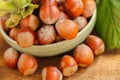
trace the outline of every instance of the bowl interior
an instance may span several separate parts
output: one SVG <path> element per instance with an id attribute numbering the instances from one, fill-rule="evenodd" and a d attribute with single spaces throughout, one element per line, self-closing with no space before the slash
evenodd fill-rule
<path id="1" fill-rule="evenodd" d="M 47 45 L 34 45 L 31 47 L 27 48 L 23 48 L 18 45 L 17 45 L 16 41 L 10 38 L 2 28 L 0 24 L 0 31 L 3 36 L 3 37 L 5 40 L 9 45 L 22 53 L 24 53 L 33 54 L 31 55 L 42 57 L 53 56 L 64 53 L 68 51 L 69 51 L 75 47 L 79 44 L 83 42 L 88 35 L 90 34 L 94 27 L 96 20 L 96 15 L 97 11 L 95 8 L 95 10 L 92 17 L 91 18 L 89 22 L 86 26 L 86 27 L 81 30 L 78 34 L 76 38 L 71 40 L 66 40 L 59 42 Z"/>

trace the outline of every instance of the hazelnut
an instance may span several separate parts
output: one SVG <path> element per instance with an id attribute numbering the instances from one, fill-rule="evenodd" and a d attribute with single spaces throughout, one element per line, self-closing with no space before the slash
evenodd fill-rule
<path id="1" fill-rule="evenodd" d="M 15 68 L 17 65 L 18 58 L 19 56 L 18 52 L 14 49 L 10 47 L 11 48 L 6 49 L 5 53 L 4 51 L 3 59 L 5 64 L 9 67 Z"/>
<path id="2" fill-rule="evenodd" d="M 42 80 L 62 80 L 63 76 L 62 74 L 57 67 L 53 66 L 48 66 L 44 68 L 43 67 L 42 74 Z"/>
<path id="3" fill-rule="evenodd" d="M 94 58 L 94 54 L 91 48 L 88 46 L 84 44 L 81 44 L 77 46 L 74 50 L 73 55 L 75 59 L 80 67 L 86 67 L 93 63 Z"/>
<path id="4" fill-rule="evenodd" d="M 85 41 L 88 46 L 92 49 L 95 55 L 97 55 L 102 54 L 105 50 L 105 45 L 103 41 L 100 37 L 93 35 L 89 35 L 86 40 L 87 41 Z"/>
<path id="5" fill-rule="evenodd" d="M 18 61 L 18 69 L 22 74 L 26 76 L 29 75 L 33 74 L 37 69 L 38 65 L 36 58 L 34 56 L 27 54 L 24 53 L 23 55 L 22 53 Z"/>
<path id="6" fill-rule="evenodd" d="M 72 56 L 68 55 L 64 55 L 61 59 L 59 63 L 59 68 L 62 72 L 64 76 L 70 76 L 74 74 L 77 70 L 78 69 L 78 65 L 74 58 Z"/>

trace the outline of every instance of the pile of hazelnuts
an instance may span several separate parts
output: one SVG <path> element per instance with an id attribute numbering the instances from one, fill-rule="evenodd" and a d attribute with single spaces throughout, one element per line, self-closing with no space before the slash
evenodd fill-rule
<path id="1" fill-rule="evenodd" d="M 94 0 L 32 0 L 32 3 L 40 5 L 38 9 L 39 9 L 32 14 L 22 19 L 19 24 L 16 27 L 8 29 L 8 28 L 5 24 L 6 21 L 9 17 L 9 15 L 1 17 L 1 22 L 3 29 L 7 31 L 10 37 L 16 41 L 20 47 L 27 48 L 25 47 L 30 47 L 33 45 L 45 45 L 50 44 L 64 40 L 69 40 L 74 39 L 77 35 L 79 31 L 80 31 L 86 26 L 96 7 L 96 4 Z M 73 52 L 73 56 L 69 55 L 64 55 L 61 59 L 58 64 L 58 67 L 54 66 L 48 66 L 42 69 L 42 79 L 45 80 L 62 80 L 64 75 L 65 76 L 70 76 L 74 74 L 78 70 L 78 66 L 82 67 L 86 67 L 93 63 L 94 57 L 94 55 L 98 55 L 103 53 L 105 49 L 104 43 L 103 43 L 102 39 L 94 35 L 90 35 L 86 38 L 85 43 L 80 44 L 75 48 Z M 38 63 L 36 58 L 30 54 L 24 53 L 19 54 L 19 52 L 12 48 L 8 48 L 4 53 L 3 57 L 4 61 L 5 64 L 9 67 L 17 67 L 20 72 L 25 76 L 33 74 L 38 68 Z M 36 15 L 37 11 L 39 11 L 39 14 Z"/>
<path id="2" fill-rule="evenodd" d="M 86 67 L 90 66 L 93 62 L 95 57 L 93 56 L 99 55 L 103 53 L 104 53 L 105 49 L 105 46 L 103 40 L 99 37 L 95 35 L 91 35 L 93 34 L 90 35 L 86 38 L 85 42 L 80 44 L 74 48 L 73 53 L 73 55 L 71 55 L 65 54 L 65 55 L 61 57 L 60 61 L 58 62 L 58 66 L 46 66 L 46 67 L 42 69 L 42 80 L 62 80 L 64 75 L 68 77 L 75 74 L 77 71 L 79 66 L 80 67 Z M 38 68 L 38 64 L 37 59 L 33 56 L 29 54 L 23 53 L 19 55 L 18 51 L 16 51 L 16 50 L 12 48 L 8 48 L 4 53 L 3 58 L 5 64 L 9 67 L 17 67 L 20 72 L 24 75 L 26 76 L 28 75 L 32 75 Z"/>
<path id="3" fill-rule="evenodd" d="M 19 24 L 17 26 L 10 28 L 8 28 L 10 27 L 4 24 L 6 24 L 6 20 L 10 18 L 9 14 L 4 15 L 6 16 L 1 17 L 1 21 L 3 29 L 7 31 L 8 35 L 14 40 L 15 40 L 20 47 L 25 48 L 30 47 L 34 45 L 45 45 L 55 43 L 64 40 L 69 40 L 74 39 L 77 35 L 79 31 L 80 31 L 86 26 L 96 7 L 96 2 L 93 0 L 32 0 L 33 5 L 34 4 L 38 4 L 39 6 L 39 8 L 35 9 L 33 13 L 32 14 L 27 16 L 27 17 L 21 19 Z"/>

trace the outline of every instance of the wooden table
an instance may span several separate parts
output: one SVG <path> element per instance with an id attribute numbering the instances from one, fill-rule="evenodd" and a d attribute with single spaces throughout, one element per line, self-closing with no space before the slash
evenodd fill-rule
<path id="1" fill-rule="evenodd" d="M 78 71 L 73 75 L 69 77 L 64 77 L 64 79 L 62 80 L 120 80 L 120 50 L 115 50 L 113 51 L 109 51 L 104 53 L 104 54 L 97 56 L 95 56 L 95 60 L 94 60 L 93 64 L 88 67 L 84 68 L 81 68 L 79 67 Z M 3 54 L 5 50 L 9 47 L 10 47 L 4 40 L 1 34 L 0 35 L 0 80 L 42 80 L 41 75 L 41 71 L 44 67 L 49 65 L 53 65 L 57 66 L 60 59 L 64 54 L 52 57 L 40 58 L 42 57 L 37 57 L 38 63 L 39 61 L 39 66 L 36 72 L 32 75 L 28 76 L 24 76 L 19 72 L 17 68 L 16 69 L 8 68 L 3 62 Z M 66 54 L 68 54 L 67 52 Z"/>

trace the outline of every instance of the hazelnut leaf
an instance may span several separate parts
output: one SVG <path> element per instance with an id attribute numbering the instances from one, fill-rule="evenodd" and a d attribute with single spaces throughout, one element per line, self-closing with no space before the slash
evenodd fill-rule
<path id="1" fill-rule="evenodd" d="M 98 4 L 97 5 L 97 19 L 95 27 L 96 32 L 98 35 L 99 36 L 102 38 L 105 44 L 107 50 L 109 49 L 113 49 L 120 48 L 120 0 L 100 0 Z"/>

